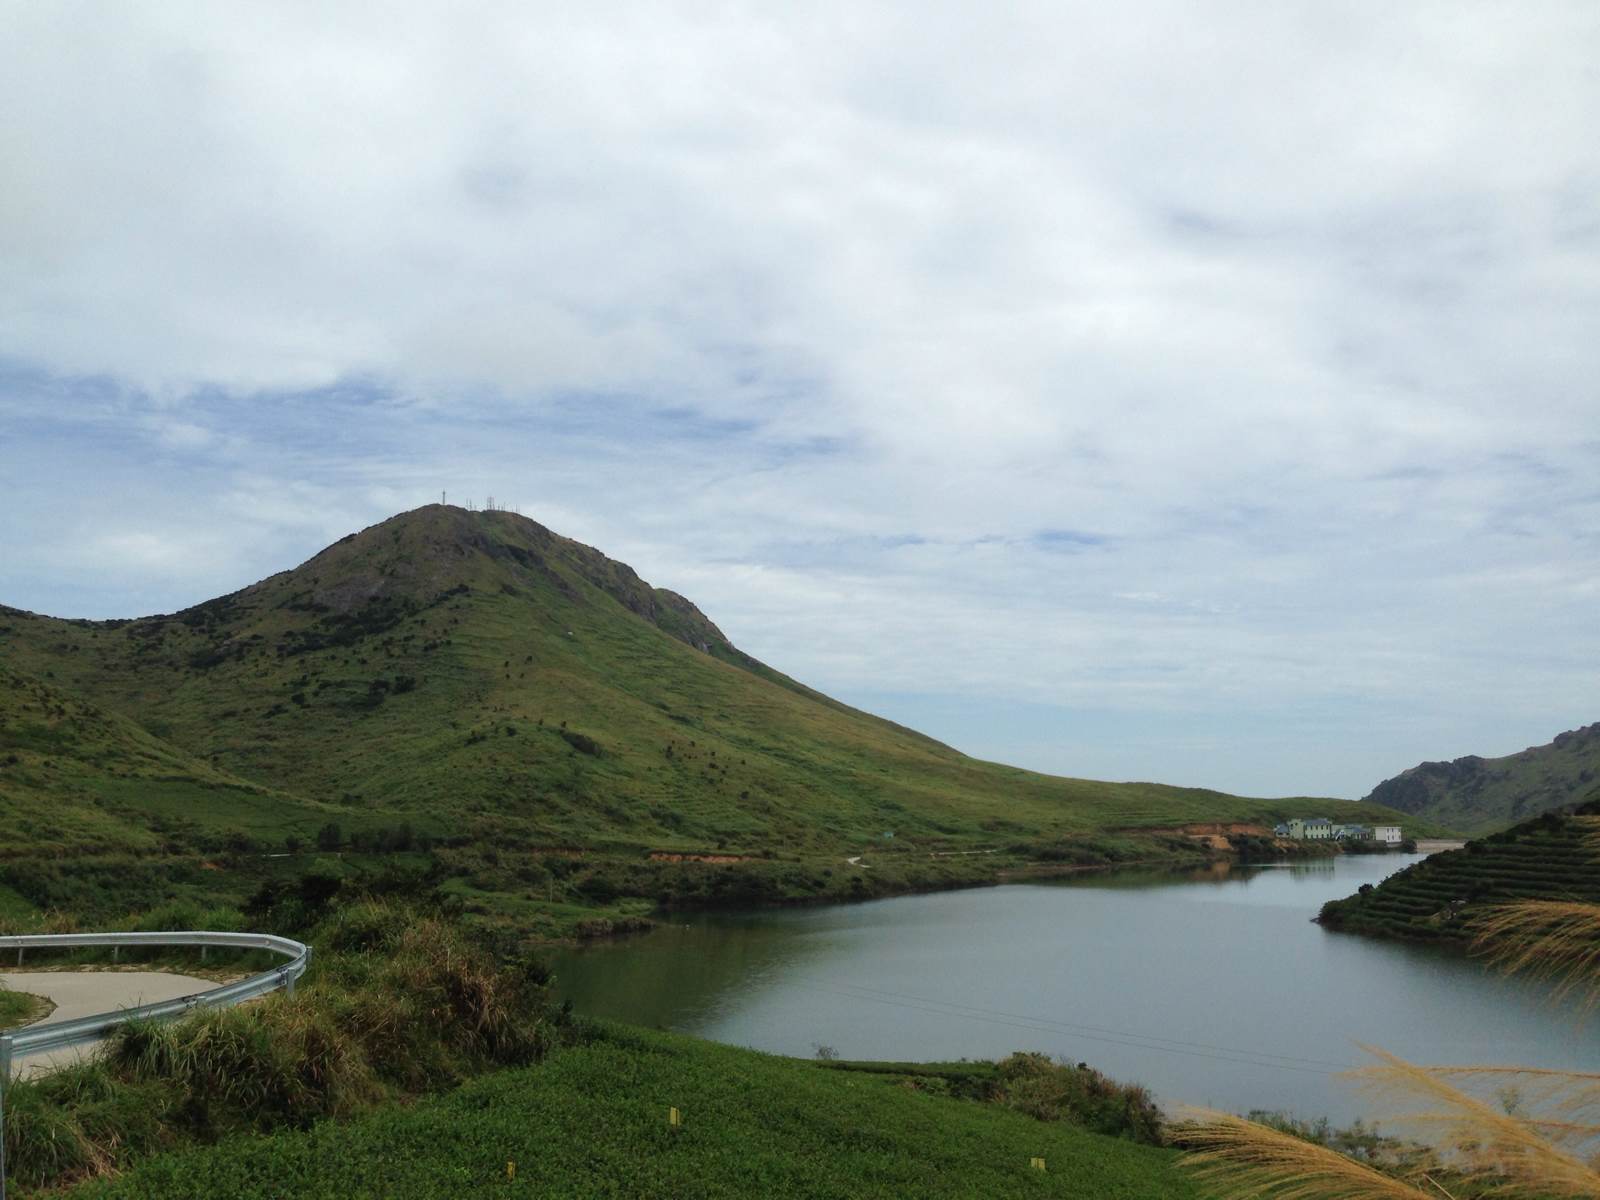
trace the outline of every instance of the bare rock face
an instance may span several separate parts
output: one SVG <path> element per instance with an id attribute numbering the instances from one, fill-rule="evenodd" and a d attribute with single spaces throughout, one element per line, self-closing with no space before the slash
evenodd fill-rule
<path id="1" fill-rule="evenodd" d="M 1408 813 L 1422 813 L 1429 809 L 1445 794 L 1461 791 L 1468 792 L 1482 790 L 1488 760 L 1478 756 L 1470 755 L 1451 761 L 1425 762 L 1377 785 L 1365 799 Z"/>

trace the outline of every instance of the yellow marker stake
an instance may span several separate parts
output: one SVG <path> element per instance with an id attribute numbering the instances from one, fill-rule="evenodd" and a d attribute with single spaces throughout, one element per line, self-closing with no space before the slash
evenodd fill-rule
<path id="1" fill-rule="evenodd" d="M 682 1123 L 680 1111 L 677 1107 L 669 1107 L 669 1125 L 673 1127 L 681 1127 Z"/>
<path id="2" fill-rule="evenodd" d="M 508 1181 L 514 1181 L 516 1172 L 516 1165 L 514 1161 L 508 1161 L 506 1165 L 506 1174 Z"/>
<path id="3" fill-rule="evenodd" d="M 1040 1157 L 1034 1157 L 1029 1161 L 1032 1168 L 1041 1172 L 1046 1171 L 1046 1166 L 1044 1158 Z"/>

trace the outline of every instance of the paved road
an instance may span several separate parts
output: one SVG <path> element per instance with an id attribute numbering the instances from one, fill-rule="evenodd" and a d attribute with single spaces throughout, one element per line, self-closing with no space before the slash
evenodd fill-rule
<path id="1" fill-rule="evenodd" d="M 48 997 L 57 1006 L 42 1025 L 195 994 L 220 986 L 211 980 L 159 972 L 81 971 L 12 971 L 0 973 L 0 988 Z M 93 1047 L 18 1057 L 13 1067 L 19 1076 L 29 1076 L 73 1061 Z"/>

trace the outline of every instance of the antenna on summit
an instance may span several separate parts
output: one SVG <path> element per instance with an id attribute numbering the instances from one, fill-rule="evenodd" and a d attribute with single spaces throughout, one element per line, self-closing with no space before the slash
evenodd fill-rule
<path id="1" fill-rule="evenodd" d="M 447 494 L 443 489 L 441 492 L 441 507 L 447 503 L 446 499 Z"/>

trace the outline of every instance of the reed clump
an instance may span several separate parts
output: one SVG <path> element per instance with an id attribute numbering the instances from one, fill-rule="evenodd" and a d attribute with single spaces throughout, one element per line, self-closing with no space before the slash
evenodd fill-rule
<path id="1" fill-rule="evenodd" d="M 1600 1001 L 1600 905 L 1558 900 L 1525 900 L 1494 907 L 1475 920 L 1472 947 L 1509 971 L 1526 973 L 1552 983 L 1556 1000 L 1574 996 L 1590 1008 Z"/>

